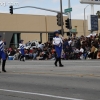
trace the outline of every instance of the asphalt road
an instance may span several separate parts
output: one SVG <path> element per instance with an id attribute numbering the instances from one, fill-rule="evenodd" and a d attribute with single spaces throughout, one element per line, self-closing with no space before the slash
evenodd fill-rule
<path id="1" fill-rule="evenodd" d="M 53 65 L 54 61 L 28 61 L 24 62 L 16 61 L 7 61 L 7 63 L 6 67 L 7 73 L 0 73 L 0 100 L 100 100 L 100 61 L 98 60 L 93 60 L 81 61 L 75 60 L 77 61 L 63 61 L 64 66 L 65 65 L 63 68 L 57 67 L 56 67 Z"/>

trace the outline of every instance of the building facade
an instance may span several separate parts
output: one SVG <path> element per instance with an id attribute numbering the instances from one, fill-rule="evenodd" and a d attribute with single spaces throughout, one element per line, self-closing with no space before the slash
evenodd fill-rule
<path id="1" fill-rule="evenodd" d="M 20 14 L 16 14 L 10 15 L 12 14 L 7 14 L 1 13 L 0 16 L 0 34 L 4 35 L 3 36 L 2 38 L 6 40 L 7 42 L 7 47 L 9 47 L 9 46 L 14 44 L 17 48 L 17 45 L 20 39 L 23 39 L 25 43 L 26 42 L 34 40 L 42 41 L 43 43 L 49 40 L 51 40 L 52 36 L 53 36 L 53 32 L 56 30 L 60 30 L 62 28 L 59 26 L 57 26 L 57 20 L 56 16 L 52 16 L 36 15 L 30 15 Z M 86 36 L 90 34 L 89 30 L 88 32 L 88 27 L 86 23 L 86 34 L 83 32 L 85 32 L 84 29 L 84 20 L 74 20 L 73 18 L 72 23 L 72 29 L 76 29 L 77 31 L 77 36 L 85 35 Z M 67 36 L 66 32 L 70 31 L 69 30 L 65 28 L 65 24 L 64 24 L 63 29 L 64 27 L 64 33 L 65 31 L 64 37 L 67 38 Z M 65 21 L 67 18 L 67 16 L 64 16 L 63 18 L 63 22 L 65 23 Z M 99 29 L 97 33 L 99 33 L 100 31 L 100 29 Z M 100 20 L 99 23 L 100 25 Z"/>

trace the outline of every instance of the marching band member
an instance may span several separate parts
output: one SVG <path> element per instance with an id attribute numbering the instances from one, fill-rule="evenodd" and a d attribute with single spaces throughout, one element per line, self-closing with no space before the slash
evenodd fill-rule
<path id="1" fill-rule="evenodd" d="M 23 60 L 24 62 L 25 60 L 25 53 L 24 49 L 25 45 L 23 43 L 24 40 L 20 40 L 19 46 L 21 54 L 20 60 L 20 62 L 22 58 Z"/>
<path id="2" fill-rule="evenodd" d="M 0 57 L 2 60 L 2 71 L 5 72 L 6 72 L 5 68 L 6 60 L 6 55 L 4 49 L 5 44 L 6 46 L 6 42 L 1 40 L 1 36 L 2 37 L 0 34 Z"/>
<path id="3" fill-rule="evenodd" d="M 54 63 L 56 67 L 57 65 L 58 60 L 59 62 L 59 67 L 63 67 L 62 63 L 61 62 L 61 58 L 62 46 L 63 42 L 61 38 L 59 36 L 60 32 L 59 34 L 59 31 L 56 31 L 54 32 L 55 36 L 53 39 L 53 45 L 55 46 L 56 54 L 57 54 L 55 63 Z"/>

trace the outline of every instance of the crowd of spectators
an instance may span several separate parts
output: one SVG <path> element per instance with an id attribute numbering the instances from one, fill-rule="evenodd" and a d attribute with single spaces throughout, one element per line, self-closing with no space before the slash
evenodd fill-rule
<path id="1" fill-rule="evenodd" d="M 100 34 L 95 34 L 97 35 L 92 36 L 94 35 L 91 35 L 88 37 L 81 36 L 79 37 L 74 36 L 67 39 L 68 38 L 63 39 L 63 45 L 62 56 L 61 54 L 62 58 L 62 59 L 67 60 L 73 60 L 82 59 L 80 60 L 85 59 L 100 59 Z M 29 49 L 25 49 L 25 55 L 26 59 L 41 60 L 51 60 L 55 59 L 56 55 L 56 53 L 54 47 L 52 43 L 52 42 L 53 41 L 44 43 L 44 45 L 40 42 L 38 47 L 37 48 Z M 14 60 L 18 60 L 20 57 L 20 50 L 11 48 L 7 49 L 5 49 L 5 51 L 8 56 L 9 58 L 9 56 L 13 56 L 13 57 Z"/>

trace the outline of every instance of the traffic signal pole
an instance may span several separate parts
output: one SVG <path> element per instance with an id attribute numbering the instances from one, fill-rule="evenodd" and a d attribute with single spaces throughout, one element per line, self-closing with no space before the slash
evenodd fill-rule
<path id="1" fill-rule="evenodd" d="M 33 8 L 43 10 L 53 12 L 57 13 L 61 13 L 61 28 L 62 34 L 61 32 L 62 36 L 64 32 L 62 31 L 64 31 L 63 28 L 63 14 L 68 15 L 68 13 L 63 12 L 62 9 L 62 0 L 60 0 L 60 11 L 53 10 L 49 9 L 42 8 L 33 6 L 26 6 L 15 8 L 13 8 L 13 10 L 25 8 Z M 11 6 L 10 5 L 10 7 L 11 7 Z M 12 12 L 12 14 L 13 14 L 13 13 Z M 59 24 L 59 26 L 60 26 L 60 25 Z"/>
<path id="2" fill-rule="evenodd" d="M 70 30 L 69 28 L 70 36 L 71 38 L 71 12 L 68 13 L 69 20 Z M 70 5 L 70 0 L 68 0 L 68 8 L 72 7 Z"/>
<path id="3" fill-rule="evenodd" d="M 63 27 L 63 19 L 62 6 L 62 0 L 60 0 L 60 4 L 61 16 L 61 32 L 62 36 L 64 35 L 63 32 L 64 34 L 63 30 L 64 32 Z"/>
<path id="4" fill-rule="evenodd" d="M 61 11 L 57 11 L 55 10 L 42 8 L 33 6 L 22 6 L 24 7 L 13 8 L 13 10 L 17 9 L 28 8 L 33 8 L 43 10 L 53 12 L 57 13 L 61 13 Z M 62 12 L 62 14 L 68 15 L 67 14 L 67 13 Z"/>

